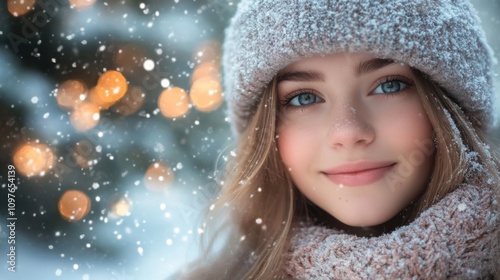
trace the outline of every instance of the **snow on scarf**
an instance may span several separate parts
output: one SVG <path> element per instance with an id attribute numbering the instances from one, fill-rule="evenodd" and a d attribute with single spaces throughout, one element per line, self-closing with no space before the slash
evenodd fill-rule
<path id="1" fill-rule="evenodd" d="M 490 278 L 494 273 L 495 267 L 499 265 L 500 251 L 500 220 L 495 193 L 491 188 L 468 185 L 463 185 L 424 212 L 410 224 L 382 236 L 367 238 L 344 234 L 338 231 L 318 226 L 302 226 L 295 229 L 291 242 L 291 247 L 286 255 L 286 274 L 297 279 L 406 279 L 441 279 L 445 278 L 464 279 Z"/>

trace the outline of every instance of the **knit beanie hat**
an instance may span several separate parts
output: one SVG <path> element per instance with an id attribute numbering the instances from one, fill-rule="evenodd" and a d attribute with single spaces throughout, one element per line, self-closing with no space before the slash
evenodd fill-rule
<path id="1" fill-rule="evenodd" d="M 246 128 L 248 120 L 255 110 L 265 88 L 279 70 L 296 61 L 308 56 L 343 52 L 365 52 L 379 58 L 390 59 L 407 64 L 426 74 L 449 93 L 451 98 L 467 113 L 477 118 L 484 130 L 493 124 L 494 91 L 492 65 L 494 60 L 492 51 L 487 43 L 477 15 L 471 4 L 465 0 L 292 0 L 242 0 L 226 31 L 222 59 L 225 94 L 228 104 L 230 117 L 234 131 L 239 135 Z"/>

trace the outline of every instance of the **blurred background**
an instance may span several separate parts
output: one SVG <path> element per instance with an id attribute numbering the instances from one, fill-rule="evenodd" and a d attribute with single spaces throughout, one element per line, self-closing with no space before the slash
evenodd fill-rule
<path id="1" fill-rule="evenodd" d="M 195 257 L 199 236 L 202 232 L 198 224 L 202 210 L 208 205 L 217 188 L 213 181 L 214 172 L 224 164 L 233 143 L 230 128 L 226 118 L 220 72 L 221 43 L 224 29 L 235 10 L 238 1 L 218 0 L 108 0 L 4 0 L 0 6 L 0 247 L 0 279 L 165 279 Z M 475 0 L 475 4 L 495 53 L 500 53 L 500 0 Z M 15 272 L 10 272 L 12 255 L 10 248 L 15 245 Z M 496 75 L 496 85 L 500 90 L 500 77 Z M 11 192 L 12 183 L 19 188 Z"/>

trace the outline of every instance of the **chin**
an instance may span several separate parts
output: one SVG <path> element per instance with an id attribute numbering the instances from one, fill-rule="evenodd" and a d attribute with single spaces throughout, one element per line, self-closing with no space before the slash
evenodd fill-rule
<path id="1" fill-rule="evenodd" d="M 386 222 L 388 220 L 380 221 L 381 222 L 377 221 L 348 221 L 338 220 L 348 226 L 355 227 L 371 227 L 380 225 Z"/>
<path id="2" fill-rule="evenodd" d="M 396 213 L 393 214 L 391 213 L 387 215 L 373 215 L 369 216 L 365 215 L 359 215 L 351 216 L 349 215 L 340 217 L 339 215 L 334 215 L 335 218 L 342 223 L 348 226 L 355 227 L 372 227 L 376 226 L 381 225 L 389 221 L 398 214 Z"/>

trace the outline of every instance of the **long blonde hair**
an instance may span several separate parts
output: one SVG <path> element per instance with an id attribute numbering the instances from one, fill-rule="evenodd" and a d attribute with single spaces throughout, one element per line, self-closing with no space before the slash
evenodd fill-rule
<path id="1" fill-rule="evenodd" d="M 258 279 L 283 278 L 284 263 L 283 256 L 287 249 L 293 225 L 307 216 L 308 202 L 294 187 L 288 172 L 281 161 L 276 142 L 276 129 L 279 111 L 277 99 L 275 78 L 264 91 L 263 96 L 244 133 L 240 136 L 236 151 L 236 156 L 228 162 L 224 176 L 220 182 L 221 191 L 214 204 L 210 206 L 206 220 L 205 234 L 209 240 L 202 258 L 202 264 L 185 276 L 190 279 Z M 467 180 L 485 183 L 486 177 L 490 178 L 489 184 L 498 184 L 500 181 L 498 172 L 500 164 L 484 138 L 480 128 L 480 124 L 446 95 L 445 91 L 418 71 L 414 70 L 415 85 L 425 110 L 435 131 L 435 155 L 433 171 L 427 188 L 418 201 L 413 216 L 417 215 Z"/>

